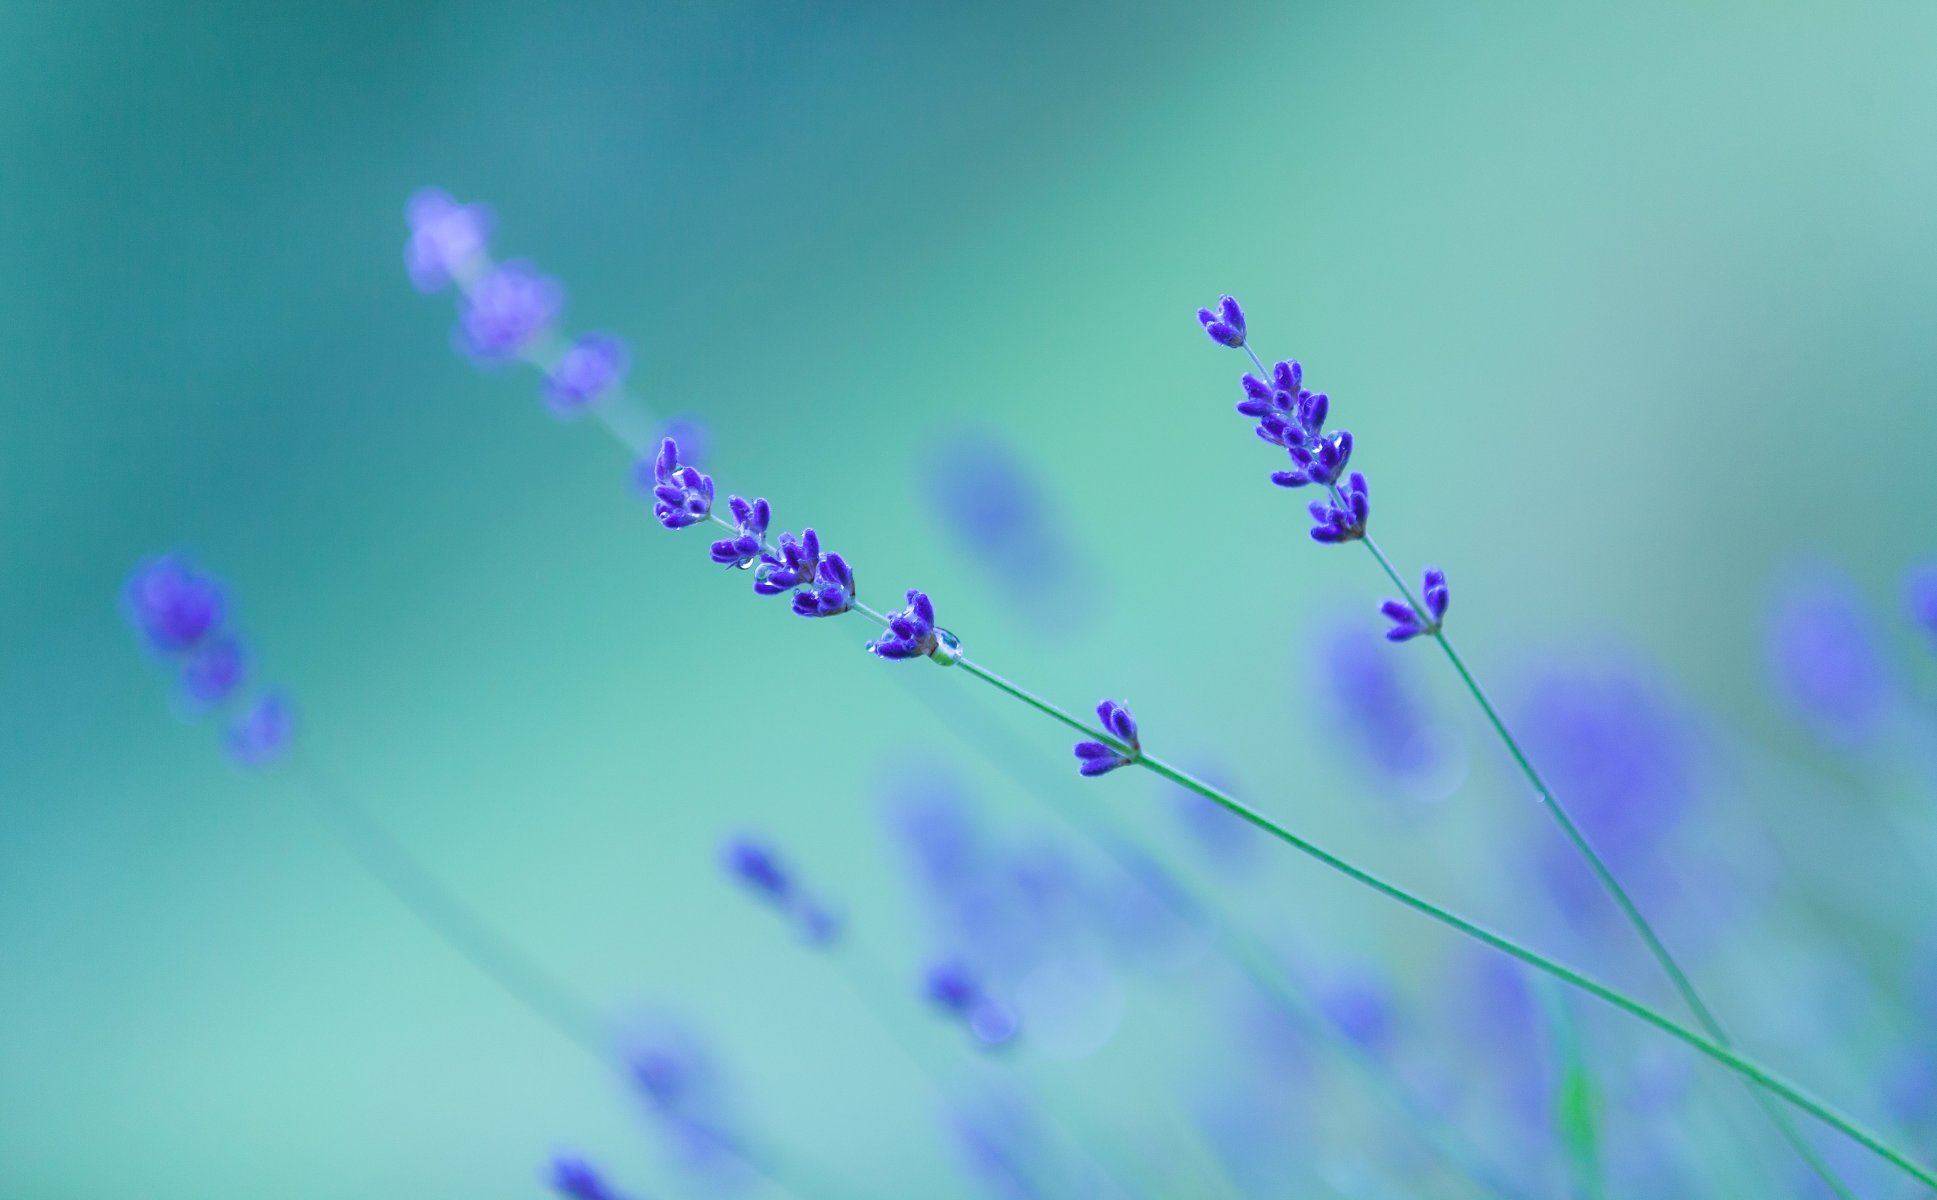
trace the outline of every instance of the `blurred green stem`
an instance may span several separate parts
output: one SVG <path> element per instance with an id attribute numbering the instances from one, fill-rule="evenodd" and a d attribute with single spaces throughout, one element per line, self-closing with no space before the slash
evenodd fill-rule
<path id="1" fill-rule="evenodd" d="M 1736 1052 L 1724 1040 L 1701 1035 L 1636 999 L 1374 875 L 1325 850 L 1218 789 L 1147 753 L 1138 753 L 1133 761 L 1158 775 L 1220 805 L 1251 824 L 1333 870 L 1459 932 L 1617 1008 L 1684 1043 L 1843 1133 L 1928 1187 L 1937 1190 L 1937 1176 L 1846 1115 L 1753 1060 Z M 965 657 L 954 665 L 1089 738 L 1131 751 L 1111 735 Z"/>
<path id="2" fill-rule="evenodd" d="M 1366 535 L 1363 544 L 1439 646 L 1541 802 L 1626 918 L 1707 1034 L 1725 1048 L 1732 1045 L 1726 1033 L 1681 966 L 1532 763 L 1486 693 L 1448 639 L 1442 627 L 1422 605 L 1372 537 Z M 1792 1148 L 1841 1200 L 1855 1199 L 1831 1167 L 1811 1147 L 1788 1115 L 1758 1092 L 1757 1099 Z"/>

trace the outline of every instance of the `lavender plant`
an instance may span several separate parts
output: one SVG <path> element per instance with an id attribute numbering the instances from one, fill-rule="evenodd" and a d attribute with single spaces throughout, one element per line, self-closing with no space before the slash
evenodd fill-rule
<path id="1" fill-rule="evenodd" d="M 1311 506 L 1313 540 L 1325 543 L 1364 542 L 1404 600 L 1393 632 L 1436 640 L 1517 762 L 1674 979 L 1707 1033 L 1699 1033 L 1627 995 L 1333 855 L 1264 814 L 1148 752 L 1126 707 L 1104 700 L 1094 726 L 966 656 L 960 639 L 936 623 L 936 609 L 925 592 L 909 589 L 904 609 L 887 615 L 862 600 L 854 568 L 838 553 L 824 552 L 813 528 L 768 538 L 771 510 L 763 500 L 728 500 L 732 521 L 716 512 L 714 479 L 682 456 L 677 440 L 668 436 L 634 473 L 653 498 L 655 516 L 671 531 L 710 523 L 723 533 L 710 547 L 717 562 L 753 573 L 754 591 L 762 595 L 790 594 L 793 614 L 820 620 L 856 613 L 887 632 L 863 647 L 885 660 L 923 658 L 958 669 L 1082 735 L 1076 753 L 1084 774 L 1096 775 L 1136 765 L 1204 797 L 1338 873 L 1651 1025 L 1826 1123 L 1923 1183 L 1937 1188 L 1937 1175 L 1846 1115 L 1733 1049 L 1683 974 L 1552 795 L 1443 633 L 1447 596 L 1443 577 L 1429 578 L 1426 601 L 1418 601 L 1367 533 L 1370 494 L 1361 473 L 1344 474 L 1353 450 L 1350 434 L 1325 432 L 1328 401 L 1302 388 L 1302 372 L 1289 362 L 1263 380 L 1247 376 L 1244 412 L 1258 421 L 1259 437 L 1286 450 L 1292 466 L 1272 479 L 1282 487 L 1322 486 L 1328 498 Z M 555 374 L 560 356 L 541 341 L 560 307 L 560 289 L 521 266 L 490 267 L 483 248 L 488 221 L 439 193 L 423 193 L 411 208 L 413 232 L 406 258 L 420 287 L 456 282 L 461 291 L 458 347 L 485 363 L 521 358 Z M 1242 348 L 1265 371 L 1248 343 L 1242 308 L 1227 296 L 1216 311 L 1199 312 L 1207 334 L 1221 345 Z M 607 419 L 607 428 L 632 446 L 628 428 Z"/>
<path id="2" fill-rule="evenodd" d="M 1329 396 L 1305 388 L 1303 366 L 1296 360 L 1280 361 L 1268 369 L 1248 339 L 1244 313 L 1237 300 L 1226 294 L 1215 309 L 1198 309 L 1198 319 L 1210 340 L 1223 347 L 1242 349 L 1258 372 L 1241 376 L 1244 399 L 1236 405 L 1238 413 L 1255 421 L 1254 432 L 1262 441 L 1285 450 L 1292 468 L 1271 473 L 1271 483 L 1286 488 L 1323 487 L 1330 499 L 1310 503 L 1311 539 L 1324 545 L 1360 541 L 1401 597 L 1383 602 L 1380 610 L 1390 623 L 1386 636 L 1396 643 L 1427 636 L 1437 645 L 1550 815 L 1626 918 L 1706 1033 L 1725 1048 L 1731 1044 L 1722 1026 L 1689 977 L 1524 750 L 1443 629 L 1450 596 L 1445 572 L 1428 567 L 1416 596 L 1368 530 L 1367 482 L 1355 471 L 1341 488 L 1338 480 L 1353 452 L 1353 437 L 1348 431 L 1326 432 Z M 1839 1196 L 1848 1197 L 1847 1189 L 1780 1109 L 1758 1093 L 1758 1099 L 1790 1144 Z"/>

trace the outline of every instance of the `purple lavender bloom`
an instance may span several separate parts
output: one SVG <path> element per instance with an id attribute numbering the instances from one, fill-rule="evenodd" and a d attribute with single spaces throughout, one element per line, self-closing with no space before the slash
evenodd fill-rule
<path id="1" fill-rule="evenodd" d="M 622 1200 L 621 1194 L 608 1185 L 598 1171 L 587 1161 L 574 1155 L 560 1154 L 553 1159 L 547 1177 L 549 1185 L 554 1191 L 570 1200 Z"/>
<path id="2" fill-rule="evenodd" d="M 210 707 L 222 704 L 236 692 L 245 678 L 245 658 L 239 642 L 231 636 L 219 636 L 198 647 L 183 664 L 181 675 L 184 690 L 194 703 Z"/>
<path id="3" fill-rule="evenodd" d="M 890 615 L 888 628 L 881 637 L 866 643 L 866 649 L 880 657 L 888 659 L 904 659 L 934 655 L 942 644 L 935 626 L 935 611 L 929 598 L 919 590 L 911 589 L 906 593 L 908 608 Z"/>
<path id="4" fill-rule="evenodd" d="M 850 610 L 856 591 L 853 572 L 839 554 L 831 552 L 821 559 L 815 577 L 817 587 L 804 587 L 793 595 L 792 610 L 796 615 L 813 618 L 837 616 Z"/>
<path id="5" fill-rule="evenodd" d="M 1014 1015 L 987 994 L 977 976 L 959 960 L 947 960 L 930 966 L 924 975 L 923 995 L 939 1010 L 961 1021 L 983 1045 L 998 1045 L 1011 1039 L 1018 1029 Z"/>
<path id="6" fill-rule="evenodd" d="M 654 515 L 666 529 L 679 529 L 699 523 L 709 516 L 714 496 L 714 481 L 693 467 L 679 463 L 679 446 L 673 438 L 665 438 L 654 461 L 639 463 L 635 470 L 635 477 L 643 487 L 650 487 L 655 500 Z"/>
<path id="7" fill-rule="evenodd" d="M 1382 604 L 1381 611 L 1393 625 L 1384 633 L 1388 640 L 1396 643 L 1406 641 L 1423 634 L 1437 634 L 1442 626 L 1444 616 L 1450 602 L 1445 573 L 1437 568 L 1429 568 L 1424 572 L 1423 591 L 1425 611 L 1424 615 L 1410 603 L 1400 600 L 1388 600 Z"/>
<path id="8" fill-rule="evenodd" d="M 1098 776 L 1139 760 L 1141 756 L 1137 725 L 1128 707 L 1107 698 L 1097 708 L 1099 722 L 1108 733 L 1123 744 L 1124 749 L 1097 741 L 1078 742 L 1072 750 L 1080 761 L 1079 773 L 1084 776 Z"/>
<path id="9" fill-rule="evenodd" d="M 771 518 L 771 508 L 764 498 L 749 502 L 738 496 L 731 496 L 728 503 L 736 523 L 736 531 L 733 537 L 714 541 L 710 547 L 712 561 L 744 570 L 754 565 L 761 557 L 764 540 Z"/>
<path id="10" fill-rule="evenodd" d="M 570 417 L 587 407 L 621 380 L 629 368 L 630 356 L 623 342 L 612 334 L 592 333 L 576 339 L 547 374 L 544 387 L 545 399 L 552 412 L 561 417 Z"/>
<path id="11" fill-rule="evenodd" d="M 538 273 L 525 263 L 506 263 L 489 272 L 464 294 L 454 338 L 459 350 L 486 364 L 510 360 L 550 327 L 563 305 L 563 288 L 554 280 Z"/>
<path id="12" fill-rule="evenodd" d="M 1216 343 L 1231 348 L 1241 348 L 1245 342 L 1245 320 L 1241 307 L 1233 297 L 1226 295 L 1221 297 L 1216 311 L 1206 308 L 1198 310 L 1198 318 L 1207 335 Z"/>
<path id="13" fill-rule="evenodd" d="M 1379 1050 L 1390 1042 L 1393 1022 L 1392 1001 L 1388 989 L 1373 977 L 1360 973 L 1353 973 L 1334 980 L 1320 989 L 1317 998 L 1319 1008 L 1331 1025 L 1350 1040 L 1367 1049 Z"/>
<path id="14" fill-rule="evenodd" d="M 461 205 L 441 189 L 424 187 L 412 195 L 405 210 L 411 232 L 405 248 L 405 262 L 412 284 L 421 292 L 432 293 L 449 286 L 453 279 L 469 273 L 480 261 L 486 248 L 491 225 L 490 211 L 481 205 Z"/>
<path id="15" fill-rule="evenodd" d="M 729 842 L 722 854 L 722 861 L 728 873 L 757 894 L 771 902 L 784 905 L 792 901 L 794 893 L 793 882 L 768 846 L 761 842 L 742 836 Z"/>
<path id="16" fill-rule="evenodd" d="M 220 623 L 226 603 L 222 589 L 214 580 L 194 570 L 184 559 L 174 555 L 166 555 L 143 562 L 132 574 L 124 589 L 124 602 L 129 619 L 155 649 L 167 653 L 179 653 L 194 647 Z"/>
<path id="17" fill-rule="evenodd" d="M 820 543 L 816 533 L 810 526 L 797 540 L 790 531 L 780 534 L 776 551 L 761 554 L 752 589 L 759 595 L 776 595 L 809 583 L 816 577 L 820 563 Z"/>
<path id="18" fill-rule="evenodd" d="M 1910 613 L 1914 622 L 1930 635 L 1937 636 L 1937 563 L 1927 563 L 1912 570 L 1907 579 L 1907 597 Z"/>
<path id="19" fill-rule="evenodd" d="M 258 768 L 270 765 L 285 751 L 294 733 L 294 712 L 286 699 L 276 692 L 261 697 L 228 727 L 225 736 L 226 749 L 233 760 L 244 767 Z"/>
<path id="20" fill-rule="evenodd" d="M 631 1077 L 674 1149 L 690 1168 L 720 1172 L 737 1172 L 742 1166 L 742 1152 L 726 1102 L 726 1089 L 718 1068 L 696 1038 L 681 1026 L 665 1025 L 649 1032 L 626 1055 Z"/>
<path id="21" fill-rule="evenodd" d="M 1826 573 L 1796 582 L 1779 596 L 1769 628 L 1770 654 L 1779 686 L 1796 715 L 1836 742 L 1855 744 L 1874 734 L 1888 701 L 1889 677 L 1856 592 L 1846 580 Z"/>
<path id="22" fill-rule="evenodd" d="M 1364 475 L 1354 472 L 1343 489 L 1335 489 L 1333 502 L 1315 502 L 1308 507 L 1314 523 L 1309 535 L 1319 543 L 1336 544 L 1363 538 L 1369 511 L 1368 491 Z"/>
<path id="23" fill-rule="evenodd" d="M 1340 620 L 1325 631 L 1309 657 L 1316 670 L 1316 682 L 1327 696 L 1326 712 L 1335 716 L 1355 749 L 1377 770 L 1420 791 L 1420 798 L 1438 798 L 1451 783 L 1441 776 L 1440 768 L 1451 766 L 1452 752 L 1442 731 L 1395 665 L 1395 661 L 1362 620 Z"/>
<path id="24" fill-rule="evenodd" d="M 938 432 L 918 464 L 920 491 L 960 555 L 995 577 L 1000 598 L 1014 605 L 1033 621 L 1058 630 L 1083 628 L 1096 605 L 1096 585 L 1083 548 L 1067 534 L 1060 521 L 1059 504 L 1022 450 L 994 430 L 967 429 Z"/>

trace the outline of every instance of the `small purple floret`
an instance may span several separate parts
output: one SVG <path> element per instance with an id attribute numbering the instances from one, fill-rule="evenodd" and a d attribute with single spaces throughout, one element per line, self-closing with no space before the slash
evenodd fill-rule
<path id="1" fill-rule="evenodd" d="M 546 402 L 553 413 L 561 417 L 573 416 L 592 404 L 622 379 L 629 367 L 630 356 L 623 342 L 611 334 L 593 333 L 577 338 L 546 376 L 544 391 Z"/>
<path id="2" fill-rule="evenodd" d="M 596 1169 L 584 1159 L 570 1155 L 558 1155 L 552 1162 L 548 1177 L 549 1184 L 554 1191 L 570 1200 L 621 1200 L 620 1195 L 608 1185 Z"/>
<path id="3" fill-rule="evenodd" d="M 220 623 L 226 603 L 222 589 L 214 580 L 197 572 L 178 556 L 168 555 L 147 561 L 137 568 L 124 588 L 124 598 L 129 619 L 155 649 L 167 653 L 179 653 L 194 647 Z"/>
<path id="4" fill-rule="evenodd" d="M 229 726 L 225 735 L 225 745 L 232 759 L 244 767 L 258 768 L 270 765 L 285 751 L 294 734 L 294 713 L 287 700 L 279 694 L 271 693 L 261 697 L 240 717 Z"/>
<path id="5" fill-rule="evenodd" d="M 820 544 L 816 533 L 810 526 L 797 538 L 790 532 L 782 532 L 775 552 L 761 554 L 752 589 L 759 595 L 777 595 L 811 582 L 815 578 L 820 562 Z"/>
<path id="6" fill-rule="evenodd" d="M 935 627 L 935 611 L 929 598 L 919 590 L 911 589 L 906 594 L 908 608 L 889 615 L 888 628 L 881 637 L 867 643 L 866 648 L 878 656 L 889 659 L 906 659 L 928 656 L 935 652 L 940 643 Z"/>
<path id="7" fill-rule="evenodd" d="M 409 199 L 405 213 L 412 231 L 404 249 L 407 270 L 413 285 L 423 293 L 438 292 L 469 272 L 483 258 L 492 222 L 489 210 L 480 205 L 461 205 L 441 189 L 423 188 Z"/>
<path id="8" fill-rule="evenodd" d="M 796 615 L 813 618 L 837 616 L 850 610 L 856 591 L 854 574 L 839 554 L 830 552 L 820 560 L 815 577 L 815 586 L 804 586 L 793 594 L 792 609 Z"/>
<path id="9" fill-rule="evenodd" d="M 738 496 L 731 496 L 728 503 L 736 523 L 736 531 L 733 537 L 717 540 L 711 544 L 711 557 L 714 562 L 742 569 L 752 567 L 762 554 L 765 534 L 771 521 L 771 509 L 766 499 L 757 499 L 750 502 Z"/>
<path id="10" fill-rule="evenodd" d="M 665 438 L 655 459 L 639 463 L 634 474 L 641 486 L 649 489 L 654 497 L 654 516 L 668 529 L 684 528 L 705 520 L 710 513 L 714 495 L 713 480 L 692 466 L 680 464 L 678 444 L 671 438 Z"/>
<path id="11" fill-rule="evenodd" d="M 1078 742 L 1072 750 L 1079 761 L 1079 773 L 1084 776 L 1098 776 L 1140 760 L 1141 754 L 1137 725 L 1129 709 L 1116 701 L 1105 699 L 1097 707 L 1098 719 L 1105 731 L 1124 746 L 1120 747 L 1096 741 Z"/>
<path id="12" fill-rule="evenodd" d="M 1381 611 L 1393 625 L 1386 632 L 1387 639 L 1396 643 L 1407 641 L 1424 634 L 1438 634 L 1450 600 L 1445 573 L 1437 568 L 1428 568 L 1424 574 L 1423 587 L 1424 614 L 1407 602 L 1399 600 L 1388 600 L 1382 604 Z"/>
<path id="13" fill-rule="evenodd" d="M 786 904 L 792 898 L 793 886 L 791 879 L 767 845 L 747 837 L 739 837 L 729 843 L 722 854 L 722 861 L 728 873 L 756 893 L 775 903 Z"/>
<path id="14" fill-rule="evenodd" d="M 1198 318 L 1208 336 L 1216 343 L 1227 347 L 1238 348 L 1245 344 L 1245 321 L 1241 307 L 1233 297 L 1226 295 L 1221 297 L 1218 306 L 1215 310 L 1208 308 L 1198 310 Z"/>
<path id="15" fill-rule="evenodd" d="M 507 263 L 488 273 L 464 294 L 454 339 L 460 350 L 483 363 L 497 363 L 513 358 L 549 328 L 564 304 L 563 286 L 521 263 Z"/>
<path id="16" fill-rule="evenodd" d="M 1336 544 L 1363 538 L 1369 512 L 1368 491 L 1364 475 L 1354 472 L 1344 487 L 1335 490 L 1333 502 L 1313 502 L 1308 508 L 1314 524 L 1310 532 L 1312 539 L 1321 543 Z"/>

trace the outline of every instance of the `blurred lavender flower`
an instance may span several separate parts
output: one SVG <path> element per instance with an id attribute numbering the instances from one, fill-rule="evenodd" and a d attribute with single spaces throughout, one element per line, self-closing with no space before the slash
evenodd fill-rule
<path id="1" fill-rule="evenodd" d="M 1913 569 L 1907 577 L 1906 592 L 1910 614 L 1914 622 L 1927 633 L 1937 638 L 1937 563 L 1927 563 Z"/>
<path id="2" fill-rule="evenodd" d="M 1036 1180 L 1050 1151 L 1048 1140 L 1021 1097 L 997 1092 L 970 1097 L 950 1112 L 948 1124 L 974 1178 L 1002 1200 L 1041 1200 L 1049 1195 Z"/>
<path id="3" fill-rule="evenodd" d="M 1382 1050 L 1390 1044 L 1393 1031 L 1393 1003 L 1389 988 L 1376 976 L 1363 970 L 1352 970 L 1327 980 L 1317 989 L 1316 998 L 1320 1010 L 1330 1024 L 1348 1039 L 1369 1050 Z"/>
<path id="4" fill-rule="evenodd" d="M 1224 295 L 1220 299 L 1216 310 L 1206 308 L 1198 310 L 1198 318 L 1206 333 L 1215 343 L 1232 348 L 1242 347 L 1245 343 L 1245 324 L 1244 315 L 1238 302 L 1232 296 Z"/>
<path id="5" fill-rule="evenodd" d="M 735 532 L 733 537 L 714 541 L 710 549 L 712 561 L 742 569 L 750 568 L 760 558 L 766 532 L 771 521 L 771 510 L 765 498 L 749 502 L 738 496 L 731 496 L 728 503 L 735 521 Z"/>
<path id="6" fill-rule="evenodd" d="M 472 273 L 484 256 L 491 225 L 490 211 L 479 205 L 461 205 L 441 189 L 426 187 L 411 195 L 405 210 L 411 232 L 405 247 L 406 268 L 414 286 L 423 293 L 437 292 Z"/>
<path id="7" fill-rule="evenodd" d="M 1189 789 L 1173 784 L 1168 790 L 1173 799 L 1176 815 L 1193 840 L 1205 854 L 1224 869 L 1247 868 L 1255 863 L 1257 852 L 1267 841 L 1257 828 L 1223 806 Z M 1190 773 L 1226 793 L 1232 792 L 1231 775 L 1225 767 L 1218 765 L 1210 767 L 1194 766 Z"/>
<path id="8" fill-rule="evenodd" d="M 660 439 L 670 438 L 680 446 L 682 456 L 686 462 L 696 465 L 703 463 L 709 458 L 712 445 L 711 428 L 698 417 L 690 414 L 670 417 L 660 426 L 658 435 Z"/>
<path id="9" fill-rule="evenodd" d="M 624 343 L 612 334 L 592 333 L 577 338 L 547 374 L 544 386 L 545 399 L 552 412 L 561 417 L 572 417 L 593 403 L 608 390 L 620 382 L 629 368 L 630 358 Z"/>
<path id="10" fill-rule="evenodd" d="M 506 263 L 491 270 L 465 292 L 460 303 L 459 323 L 453 337 L 460 350 L 487 365 L 512 359 L 550 328 L 563 306 L 564 293 L 557 281 L 538 273 L 525 263 Z"/>
<path id="11" fill-rule="evenodd" d="M 760 899 L 776 908 L 794 925 L 796 933 L 808 944 L 818 946 L 829 944 L 839 933 L 839 920 L 832 910 L 818 903 L 798 885 L 766 842 L 743 835 L 731 839 L 722 850 L 721 861 L 728 874 Z"/>
<path id="12" fill-rule="evenodd" d="M 1344 488 L 1336 489 L 1331 503 L 1315 502 L 1308 506 L 1314 525 L 1310 532 L 1312 539 L 1321 543 L 1336 544 L 1363 538 L 1369 512 L 1367 484 L 1362 473 L 1353 472 Z"/>
<path id="13" fill-rule="evenodd" d="M 714 496 L 713 480 L 692 466 L 680 464 L 678 443 L 673 438 L 665 438 L 655 459 L 640 462 L 635 469 L 635 477 L 643 488 L 649 488 L 655 500 L 654 515 L 666 529 L 679 529 L 699 523 L 709 516 Z"/>
<path id="14" fill-rule="evenodd" d="M 1080 760 L 1079 773 L 1085 776 L 1098 776 L 1138 761 L 1141 757 L 1140 744 L 1136 722 L 1127 707 L 1115 701 L 1106 699 L 1097 708 L 1098 719 L 1104 729 L 1122 744 L 1122 748 L 1095 741 L 1078 742 L 1074 748 L 1074 754 Z"/>
<path id="15" fill-rule="evenodd" d="M 240 765 L 252 768 L 264 767 L 276 761 L 286 749 L 294 734 L 294 713 L 288 701 L 279 694 L 271 693 L 261 697 L 240 716 L 229 725 L 225 735 L 225 745 L 231 757 Z"/>
<path id="16" fill-rule="evenodd" d="M 1424 614 L 1404 600 L 1387 600 L 1381 607 L 1382 612 L 1392 624 L 1384 636 L 1391 642 L 1403 642 L 1424 634 L 1438 634 L 1450 601 L 1445 573 L 1437 568 L 1428 568 L 1424 574 L 1422 591 L 1425 610 Z"/>
<path id="17" fill-rule="evenodd" d="M 632 1081 L 656 1118 L 674 1151 L 689 1169 L 731 1175 L 745 1168 L 744 1149 L 731 1131 L 735 1125 L 726 1108 L 724 1079 L 695 1036 L 685 1027 L 660 1019 L 631 1039 L 632 1047 L 626 1056 Z"/>
<path id="18" fill-rule="evenodd" d="M 611 1188 L 597 1170 L 587 1161 L 574 1155 L 561 1154 L 553 1158 L 547 1176 L 550 1187 L 560 1195 L 573 1200 L 623 1200 L 622 1194 Z"/>
<path id="19" fill-rule="evenodd" d="M 1392 782 L 1401 784 L 1419 799 L 1440 799 L 1457 785 L 1465 767 L 1457 746 L 1412 690 L 1381 641 L 1360 619 L 1353 617 L 1322 626 L 1321 639 L 1307 659 L 1313 664 L 1318 688 L 1327 701 L 1323 711 L 1335 718 L 1350 744 L 1372 768 Z"/>
<path id="20" fill-rule="evenodd" d="M 962 558 L 987 571 L 997 581 L 999 597 L 1023 610 L 1035 622 L 1058 629 L 1081 629 L 1095 606 L 1095 592 L 1081 547 L 1057 522 L 1059 508 L 1022 452 L 996 430 L 948 430 L 930 439 L 930 448 L 919 462 L 919 483 L 930 510 L 954 542 Z"/>
<path id="21" fill-rule="evenodd" d="M 1822 569 L 1792 581 L 1777 595 L 1769 627 L 1769 651 L 1778 684 L 1796 716 L 1833 741 L 1853 745 L 1875 733 L 1888 701 L 1889 678 L 1858 596 L 1846 579 Z"/>
<path id="22" fill-rule="evenodd" d="M 193 651 L 182 666 L 182 681 L 184 689 L 192 701 L 202 706 L 215 706 L 226 702 L 242 684 L 245 673 L 244 655 L 239 642 L 230 635 L 209 639 Z"/>
<path id="23" fill-rule="evenodd" d="M 986 1046 L 998 1046 L 1011 1040 L 1017 1032 L 1018 1024 L 1013 1013 L 987 994 L 979 977 L 959 960 L 946 960 L 931 965 L 923 975 L 923 994 L 935 1008 L 962 1023 L 980 1043 Z"/>
<path id="24" fill-rule="evenodd" d="M 124 589 L 125 606 L 129 619 L 155 649 L 167 653 L 180 653 L 193 647 L 221 622 L 225 605 L 224 593 L 218 583 L 194 570 L 184 559 L 172 554 L 149 559 L 135 570 Z"/>

